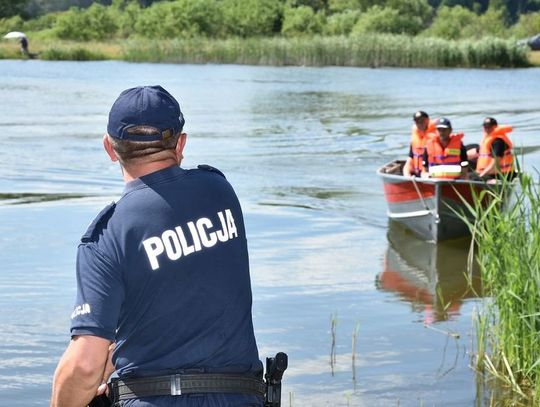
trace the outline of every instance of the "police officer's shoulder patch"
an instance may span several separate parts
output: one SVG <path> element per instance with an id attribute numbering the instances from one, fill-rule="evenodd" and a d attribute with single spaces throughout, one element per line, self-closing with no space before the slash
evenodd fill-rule
<path id="1" fill-rule="evenodd" d="M 112 203 L 103 208 L 96 217 L 90 224 L 85 233 L 81 238 L 81 242 L 85 243 L 93 241 L 96 236 L 96 232 L 102 224 L 107 222 L 110 217 L 113 213 L 116 206 L 116 202 L 112 202 Z"/>
<path id="2" fill-rule="evenodd" d="M 198 165 L 198 167 L 199 169 L 209 171 L 214 172 L 226 178 L 224 174 L 219 170 L 216 168 L 206 164 L 201 164 L 203 165 Z"/>

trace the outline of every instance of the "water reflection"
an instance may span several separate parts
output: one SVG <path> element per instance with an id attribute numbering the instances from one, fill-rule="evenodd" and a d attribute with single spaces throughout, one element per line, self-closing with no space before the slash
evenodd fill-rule
<path id="1" fill-rule="evenodd" d="M 425 325 L 435 322 L 445 321 L 460 314 L 460 308 L 464 299 L 478 297 L 481 292 L 481 284 L 478 268 L 474 260 L 469 268 L 469 255 L 470 239 L 466 238 L 434 244 L 417 239 L 414 235 L 395 222 L 389 221 L 388 237 L 388 247 L 384 261 L 384 271 L 377 276 L 376 285 L 378 289 L 394 293 L 402 300 L 410 303 L 414 311 L 422 312 Z"/>

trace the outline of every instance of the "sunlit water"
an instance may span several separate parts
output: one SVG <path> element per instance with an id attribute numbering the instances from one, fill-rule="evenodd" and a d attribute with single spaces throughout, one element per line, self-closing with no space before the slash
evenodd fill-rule
<path id="1" fill-rule="evenodd" d="M 101 144 L 109 107 L 122 89 L 141 84 L 161 84 L 179 99 L 187 121 L 188 142 L 184 167 L 207 163 L 221 169 L 235 187 L 244 207 L 249 240 L 254 300 L 253 315 L 262 358 L 284 350 L 290 357 L 283 388 L 283 406 L 470 406 L 485 396 L 478 392 L 475 373 L 469 367 L 474 349 L 472 314 L 479 302 L 463 281 L 467 243 L 436 246 L 417 241 L 401 229 L 388 227 L 382 184 L 374 173 L 381 164 L 407 154 L 412 113 L 419 109 L 450 118 L 456 130 L 466 131 L 466 142 L 479 142 L 482 118 L 488 114 L 516 127 L 512 137 L 517 147 L 524 147 L 524 169 L 531 170 L 539 164 L 540 100 L 540 70 L 441 70 L 162 65 L 109 62 L 83 63 L 27 61 L 0 61 L 0 398 L 0 405 L 18 406 L 47 405 L 54 368 L 69 339 L 69 318 L 75 295 L 74 263 L 77 241 L 99 209 L 119 195 L 123 187 L 118 166 L 108 161 Z M 437 292 L 448 298 L 442 305 Z"/>

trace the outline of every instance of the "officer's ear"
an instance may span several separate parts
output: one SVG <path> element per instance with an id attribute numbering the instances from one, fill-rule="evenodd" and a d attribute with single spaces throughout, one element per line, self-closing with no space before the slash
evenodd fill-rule
<path id="1" fill-rule="evenodd" d="M 109 138 L 108 134 L 103 135 L 103 145 L 106 152 L 112 161 L 114 162 L 118 161 L 118 158 L 110 141 Z"/>
<path id="2" fill-rule="evenodd" d="M 178 140 L 175 150 L 175 152 L 178 160 L 179 159 L 184 156 L 182 154 L 186 143 L 187 138 L 187 134 L 185 133 L 181 133 Z"/>

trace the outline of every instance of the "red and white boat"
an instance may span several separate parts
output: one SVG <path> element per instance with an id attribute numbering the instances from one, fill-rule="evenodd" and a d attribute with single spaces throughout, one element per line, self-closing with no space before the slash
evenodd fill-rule
<path id="1" fill-rule="evenodd" d="M 402 175 L 404 161 L 396 160 L 385 165 L 377 171 L 383 182 L 385 195 L 388 206 L 388 217 L 404 225 L 422 239 L 434 242 L 461 237 L 470 234 L 469 229 L 460 216 L 460 214 L 472 219 L 473 215 L 467 210 L 465 202 L 474 207 L 476 198 L 485 189 L 500 188 L 500 184 L 488 184 L 484 181 L 456 179 L 406 177 Z M 484 195 L 484 201 L 490 197 Z"/>

